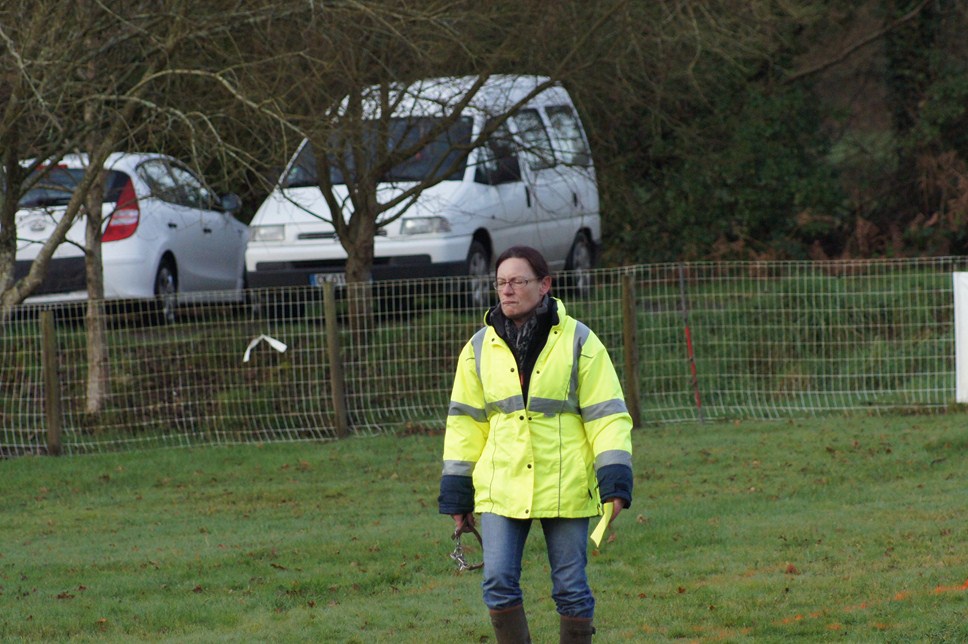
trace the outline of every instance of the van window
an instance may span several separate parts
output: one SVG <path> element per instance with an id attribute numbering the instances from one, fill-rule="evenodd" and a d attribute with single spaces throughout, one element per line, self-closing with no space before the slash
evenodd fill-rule
<path id="1" fill-rule="evenodd" d="M 472 119 L 463 117 L 429 141 L 413 155 L 394 166 L 380 177 L 381 182 L 416 182 L 436 179 L 447 180 L 462 180 L 467 164 L 466 155 L 471 138 Z M 428 118 L 399 118 L 391 120 L 388 144 L 390 150 L 400 147 L 406 148 L 417 144 L 440 126 L 441 119 Z M 301 187 L 318 185 L 316 162 L 312 146 L 307 142 L 301 149 L 282 183 L 283 188 Z M 335 133 L 330 142 L 330 150 L 345 149 L 342 160 L 346 170 L 352 173 L 359 164 L 348 149 L 350 143 Z M 380 143 L 375 134 L 380 124 L 374 121 L 368 123 L 368 130 L 364 135 L 368 142 L 368 153 L 371 162 L 377 161 L 376 146 Z M 330 154 L 330 179 L 333 184 L 346 183 L 334 153 Z M 440 176 L 449 170 L 446 176 Z"/>
<path id="2" fill-rule="evenodd" d="M 574 165 L 589 165 L 591 161 L 590 151 L 582 131 L 579 119 L 573 109 L 566 105 L 548 107 L 546 111 L 557 143 L 555 150 L 562 163 Z"/>
<path id="3" fill-rule="evenodd" d="M 475 182 L 491 185 L 496 185 L 521 180 L 517 154 L 517 148 L 505 123 L 502 123 L 489 138 L 486 144 L 479 151 L 479 160 L 475 172 Z M 488 121 L 487 127 L 491 125 L 492 121 Z"/>
<path id="4" fill-rule="evenodd" d="M 555 157 L 549 136 L 537 110 L 531 109 L 524 109 L 515 114 L 513 119 L 522 141 L 525 154 L 531 169 L 536 170 L 549 168 L 555 166 Z"/>

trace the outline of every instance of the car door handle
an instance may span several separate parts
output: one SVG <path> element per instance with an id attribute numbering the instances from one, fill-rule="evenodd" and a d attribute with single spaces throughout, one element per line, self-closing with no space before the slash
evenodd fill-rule
<path id="1" fill-rule="evenodd" d="M 526 206 L 531 209 L 531 195 L 529 187 L 525 187 L 526 199 Z"/>
<path id="2" fill-rule="evenodd" d="M 177 229 L 178 226 L 177 223 L 173 222 L 168 222 L 168 228 L 173 229 Z"/>
<path id="3" fill-rule="evenodd" d="M 206 234 L 210 234 L 214 231 L 211 228 L 207 227 L 203 227 L 203 233 Z"/>

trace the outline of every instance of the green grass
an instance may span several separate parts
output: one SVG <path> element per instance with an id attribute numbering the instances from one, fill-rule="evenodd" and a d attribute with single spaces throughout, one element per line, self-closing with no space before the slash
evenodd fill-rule
<path id="1" fill-rule="evenodd" d="M 0 507 L 0 635 L 2 641 L 174 641 L 493 642 L 479 588 L 479 573 L 456 574 L 450 559 L 450 520 L 435 513 L 441 437 L 422 435 L 350 439 L 342 442 L 159 450 L 62 458 L 28 457 L 0 462 L 3 491 Z M 952 414 L 648 427 L 635 432 L 636 500 L 589 563 L 589 573 L 598 601 L 596 641 L 784 642 L 789 641 L 968 641 L 968 558 L 964 476 L 968 446 L 968 417 Z M 539 530 L 534 530 L 527 549 L 523 582 L 535 642 L 556 641 L 557 626 Z"/>

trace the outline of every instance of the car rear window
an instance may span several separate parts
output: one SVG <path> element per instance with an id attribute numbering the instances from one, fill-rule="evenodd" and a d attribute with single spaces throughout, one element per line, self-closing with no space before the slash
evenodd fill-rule
<path id="1" fill-rule="evenodd" d="M 18 206 L 22 208 L 60 206 L 68 203 L 76 187 L 83 178 L 84 169 L 59 167 L 40 169 L 31 180 L 35 180 L 37 175 L 44 175 L 19 199 Z M 121 191 L 128 180 L 128 175 L 123 172 L 115 170 L 109 170 L 105 178 L 105 203 L 115 203 L 119 199 Z"/>

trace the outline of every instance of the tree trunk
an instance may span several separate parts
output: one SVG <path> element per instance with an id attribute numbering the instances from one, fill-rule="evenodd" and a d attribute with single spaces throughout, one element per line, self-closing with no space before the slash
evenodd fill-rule
<path id="1" fill-rule="evenodd" d="M 107 323 L 104 302 L 104 290 L 101 245 L 101 218 L 103 187 L 103 173 L 99 173 L 99 178 L 95 181 L 89 194 L 86 221 L 86 242 L 87 252 L 85 264 L 88 297 L 85 317 L 87 336 L 87 362 L 88 366 L 87 383 L 86 410 L 87 414 L 99 414 L 109 394 L 109 364 L 107 346 Z"/>
<path id="2" fill-rule="evenodd" d="M 919 137 L 913 136 L 921 118 L 921 111 L 926 101 L 926 93 L 933 80 L 932 57 L 936 53 L 937 41 L 940 31 L 940 18 L 932 3 L 926 3 L 914 19 L 888 32 L 885 41 L 887 60 L 887 102 L 892 115 L 897 163 L 895 170 L 892 191 L 895 204 L 893 208 L 887 208 L 876 223 L 884 231 L 900 226 L 901 231 L 918 214 L 921 194 L 919 182 L 918 158 L 926 151 Z M 894 253 L 903 252 L 903 244 L 898 236 L 887 235 L 886 243 Z M 911 10 L 907 3 L 884 2 L 888 12 L 901 13 Z"/>
<path id="3" fill-rule="evenodd" d="M 354 214 L 346 227 L 346 238 L 341 238 L 343 246 L 347 253 L 346 272 L 348 309 L 350 326 L 355 334 L 364 332 L 370 325 L 373 312 L 372 268 L 374 259 L 374 246 L 376 213 L 377 205 L 375 185 L 371 190 L 361 190 L 362 194 L 354 204 L 355 208 Z"/>
<path id="4" fill-rule="evenodd" d="M 87 102 L 84 111 L 84 120 L 90 134 L 86 146 L 90 165 L 86 172 L 94 172 L 94 179 L 86 195 L 85 258 L 85 268 L 87 288 L 87 305 L 85 318 L 87 335 L 87 363 L 88 367 L 85 410 L 87 414 L 95 415 L 100 413 L 109 394 L 109 364 L 107 348 L 107 328 L 104 300 L 104 290 L 101 235 L 102 229 L 104 185 L 106 177 L 102 168 L 103 160 L 98 148 L 104 139 L 97 135 L 103 113 L 99 103 Z M 84 71 L 91 81 L 95 80 L 97 69 L 92 61 Z M 93 8 L 86 6 L 89 19 L 93 20 Z"/>

